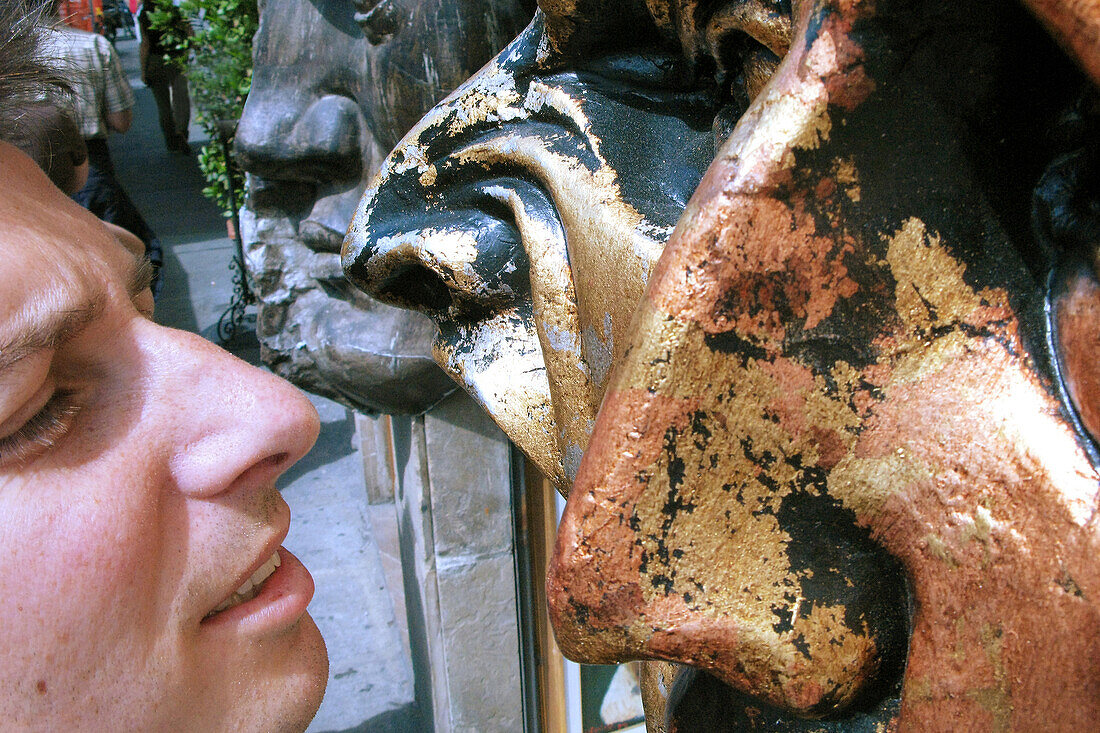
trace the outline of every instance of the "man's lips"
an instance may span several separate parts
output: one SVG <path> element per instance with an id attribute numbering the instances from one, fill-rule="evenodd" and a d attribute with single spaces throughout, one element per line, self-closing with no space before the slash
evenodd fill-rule
<path id="1" fill-rule="evenodd" d="M 218 609 L 207 614 L 201 622 L 202 626 L 210 628 L 245 625 L 263 630 L 280 628 L 294 623 L 304 614 L 314 591 L 314 582 L 308 571 L 292 553 L 280 546 L 253 570 L 231 595 L 219 604 Z M 277 556 L 278 564 L 273 561 Z"/>
<path id="2" fill-rule="evenodd" d="M 269 539 L 267 544 L 255 558 L 250 567 L 242 571 L 235 581 L 235 589 L 224 596 L 217 606 L 208 612 L 204 618 L 204 622 L 216 615 L 257 596 L 262 589 L 264 583 L 282 564 L 281 552 L 285 553 L 281 545 L 289 530 L 288 523 L 283 525 L 280 531 Z"/>
<path id="3" fill-rule="evenodd" d="M 272 575 L 281 564 L 281 560 L 277 551 L 270 556 L 268 560 L 235 590 L 233 594 L 226 599 L 206 617 L 208 618 L 213 615 L 250 600 L 258 595 L 263 583 Z"/>

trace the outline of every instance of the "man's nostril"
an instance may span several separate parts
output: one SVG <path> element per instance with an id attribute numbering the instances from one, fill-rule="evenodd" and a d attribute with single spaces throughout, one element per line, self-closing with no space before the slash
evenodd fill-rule
<path id="1" fill-rule="evenodd" d="M 403 306 L 409 307 L 429 313 L 439 314 L 446 313 L 452 305 L 451 291 L 437 274 L 422 264 L 410 263 L 396 268 L 382 281 L 377 291 L 379 299 Z"/>

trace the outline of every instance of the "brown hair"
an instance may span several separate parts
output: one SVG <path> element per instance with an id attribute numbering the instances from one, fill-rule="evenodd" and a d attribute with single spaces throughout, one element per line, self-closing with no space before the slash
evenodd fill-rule
<path id="1" fill-rule="evenodd" d="M 54 0 L 14 0 L 9 2 L 0 2 L 0 139 L 9 139 L 17 128 L 21 110 L 28 99 L 41 98 L 44 92 L 69 93 L 69 87 L 61 75 L 38 52 L 40 39 L 54 24 L 49 13 Z"/>

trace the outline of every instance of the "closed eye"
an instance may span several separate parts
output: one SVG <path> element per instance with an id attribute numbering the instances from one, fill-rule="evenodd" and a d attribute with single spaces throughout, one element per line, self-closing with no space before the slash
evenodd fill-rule
<path id="1" fill-rule="evenodd" d="M 12 433 L 0 439 L 0 469 L 24 463 L 37 456 L 55 445 L 69 430 L 80 408 L 75 399 L 75 393 L 64 390 L 57 390 L 40 410 Z"/>

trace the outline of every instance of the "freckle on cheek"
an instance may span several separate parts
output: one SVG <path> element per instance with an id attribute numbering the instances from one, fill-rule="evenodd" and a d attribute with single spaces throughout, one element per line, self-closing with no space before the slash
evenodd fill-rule
<path id="1" fill-rule="evenodd" d="M 45 680 L 40 679 L 36 683 L 35 687 L 38 694 L 41 695 L 45 695 L 47 691 L 47 684 Z"/>

